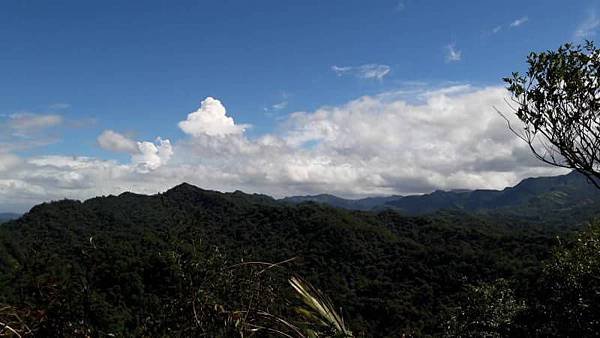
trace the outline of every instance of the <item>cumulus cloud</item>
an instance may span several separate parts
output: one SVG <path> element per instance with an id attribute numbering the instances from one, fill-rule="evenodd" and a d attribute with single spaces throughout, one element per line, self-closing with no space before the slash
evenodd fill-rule
<path id="1" fill-rule="evenodd" d="M 469 86 L 453 86 L 435 90 L 423 91 L 415 96 L 413 91 L 410 99 L 397 92 L 363 97 L 338 107 L 324 107 L 312 112 L 295 112 L 281 126 L 282 133 L 264 135 L 254 141 L 238 134 L 222 138 L 200 137 L 178 143 L 175 148 L 176 162 L 193 166 L 199 163 L 212 166 L 221 173 L 227 173 L 236 186 L 267 193 L 282 194 L 332 192 L 346 196 L 360 196 L 376 194 L 400 194 L 428 192 L 435 189 L 472 188 L 502 188 L 528 176 L 556 173 L 555 168 L 549 168 L 535 161 L 525 146 L 508 131 L 504 120 L 494 112 L 493 107 L 505 107 L 506 92 L 502 87 L 473 88 Z"/>
<path id="2" fill-rule="evenodd" d="M 591 11 L 585 21 L 581 22 L 574 33 L 574 38 L 578 40 L 591 38 L 595 36 L 597 31 L 600 26 L 600 18 L 597 17 L 595 11 Z"/>
<path id="3" fill-rule="evenodd" d="M 115 152 L 122 152 L 130 154 L 134 154 L 139 151 L 137 143 L 133 140 L 123 135 L 112 130 L 106 130 L 98 136 L 97 141 L 98 143 L 103 149 Z"/>
<path id="4" fill-rule="evenodd" d="M 446 62 L 456 62 L 461 60 L 462 58 L 462 53 L 461 51 L 457 49 L 455 44 L 450 44 L 446 46 Z"/>
<path id="5" fill-rule="evenodd" d="M 357 77 L 363 79 L 374 79 L 381 80 L 390 73 L 391 67 L 387 65 L 379 64 L 364 64 L 366 65 L 354 66 L 345 66 L 341 67 L 335 65 L 330 68 L 336 75 L 340 76 L 349 75 Z"/>
<path id="6" fill-rule="evenodd" d="M 132 162 L 139 171 L 146 173 L 166 164 L 173 154 L 173 150 L 170 140 L 158 137 L 154 142 L 143 141 L 137 142 L 121 134 L 111 130 L 105 130 L 97 139 L 99 145 L 104 149 L 116 152 L 123 152 L 131 155 Z"/>
<path id="7" fill-rule="evenodd" d="M 220 101 L 211 97 L 208 97 L 202 101 L 199 109 L 189 114 L 188 115 L 186 120 L 179 122 L 178 127 L 185 133 L 196 137 L 204 135 L 213 136 L 224 136 L 234 134 L 241 134 L 249 126 L 245 125 L 237 125 L 232 118 L 226 115 L 226 109 Z"/>
<path id="8" fill-rule="evenodd" d="M 233 132 L 207 133 L 207 124 L 194 124 L 195 132 L 174 143 L 159 138 L 154 142 L 136 142 L 137 150 L 128 164 L 85 157 L 47 156 L 24 158 L 0 153 L 0 161 L 10 158 L 10 169 L 0 168 L 0 205 L 13 206 L 19 211 L 44 200 L 63 198 L 85 198 L 130 190 L 142 193 L 157 193 L 184 181 L 209 189 L 228 190 L 243 190 L 270 194 L 278 197 L 287 195 L 328 192 L 347 197 L 376 195 L 426 193 L 438 189 L 475 188 L 504 188 L 530 176 L 549 175 L 564 172 L 536 161 L 524 144 L 507 129 L 505 122 L 491 107 L 505 108 L 506 89 L 499 87 L 479 88 L 464 85 L 441 88 L 391 92 L 362 97 L 338 106 L 322 107 L 313 111 L 292 113 L 275 132 L 249 139 L 216 99 L 205 100 L 198 111 L 217 120 L 230 119 L 225 129 Z M 134 150 L 130 143 L 127 147 L 112 144 L 112 148 Z"/>
<path id="9" fill-rule="evenodd" d="M 513 27 L 512 28 L 521 26 L 529 20 L 527 16 L 524 16 L 517 19 L 510 23 L 509 27 Z"/>
<path id="10" fill-rule="evenodd" d="M 132 160 L 143 172 L 147 172 L 151 170 L 154 170 L 167 163 L 173 154 L 173 150 L 169 140 L 162 140 L 160 137 L 156 139 L 155 143 L 145 141 L 143 142 L 137 142 L 139 153 L 133 155 Z"/>

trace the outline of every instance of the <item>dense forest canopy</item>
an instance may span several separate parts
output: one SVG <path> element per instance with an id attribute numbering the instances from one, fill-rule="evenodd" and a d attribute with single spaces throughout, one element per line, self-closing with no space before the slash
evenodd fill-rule
<path id="1" fill-rule="evenodd" d="M 287 318 L 295 318 L 289 312 L 292 296 L 286 277 L 296 273 L 329 295 L 333 303 L 339 305 L 351 331 L 360 336 L 441 335 L 454 307 L 469 295 L 468 285 L 491 283 L 500 278 L 511 280 L 517 297 L 525 296 L 543 267 L 542 261 L 550 258 L 560 228 L 521 227 L 511 219 L 449 210 L 426 216 L 405 216 L 392 210 L 373 212 L 345 210 L 312 203 L 290 205 L 265 196 L 207 191 L 184 183 L 162 194 L 150 196 L 125 193 L 119 196 L 99 197 L 82 202 L 66 200 L 38 205 L 20 219 L 4 224 L 0 229 L 0 302 L 9 304 L 39 332 L 60 332 L 70 336 L 78 333 L 164 336 L 223 330 L 228 320 L 223 314 L 246 306 L 254 285 L 234 272 L 222 273 L 224 267 L 250 261 L 277 262 L 293 259 L 267 274 L 275 300 L 260 305 Z M 197 301 L 207 308 L 223 306 L 222 314 L 206 314 L 212 324 L 199 325 L 190 306 Z M 202 287 L 190 287 L 191 281 Z M 203 293 L 190 292 L 203 288 Z"/>

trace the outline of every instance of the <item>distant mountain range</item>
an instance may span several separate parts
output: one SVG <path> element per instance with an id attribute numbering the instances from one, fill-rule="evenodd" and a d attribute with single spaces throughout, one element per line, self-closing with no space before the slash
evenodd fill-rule
<path id="1" fill-rule="evenodd" d="M 0 213 L 0 223 L 19 218 L 22 215 L 15 213 Z"/>
<path id="2" fill-rule="evenodd" d="M 535 223 L 556 226 L 566 222 L 571 226 L 575 222 L 586 221 L 590 218 L 600 214 L 600 191 L 590 184 L 584 176 L 574 171 L 568 174 L 559 176 L 528 178 L 514 186 L 499 190 L 458 190 L 446 191 L 438 190 L 428 194 L 402 196 L 398 195 L 352 199 L 347 199 L 329 194 L 284 197 L 277 200 L 266 195 L 256 194 L 246 194 L 240 191 L 226 194 L 233 197 L 248 199 L 265 204 L 298 204 L 311 202 L 349 210 L 370 211 L 379 211 L 390 209 L 411 216 L 430 214 L 446 210 L 451 210 L 503 218 L 504 220 L 512 218 L 519 223 Z M 0 214 L 0 223 L 19 218 L 21 214 L 4 212 Z"/>
<path id="3" fill-rule="evenodd" d="M 566 175 L 547 177 L 528 178 L 513 187 L 509 187 L 502 190 L 473 190 L 437 191 L 422 195 L 378 197 L 359 199 L 346 199 L 326 194 L 307 196 L 297 196 L 282 198 L 281 202 L 296 204 L 306 202 L 313 202 L 325 204 L 335 207 L 353 210 L 374 210 L 391 209 L 409 215 L 417 215 L 434 213 L 443 210 L 458 210 L 471 213 L 512 215 L 532 220 L 536 219 L 546 221 L 550 218 L 557 217 L 561 220 L 565 217 L 583 219 L 595 214 L 596 210 L 600 210 L 600 191 L 590 184 L 584 176 L 574 171 Z"/>

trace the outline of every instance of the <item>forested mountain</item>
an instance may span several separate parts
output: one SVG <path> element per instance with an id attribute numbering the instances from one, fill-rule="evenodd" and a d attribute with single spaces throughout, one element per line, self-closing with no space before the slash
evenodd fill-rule
<path id="1" fill-rule="evenodd" d="M 281 199 L 288 203 L 296 203 L 310 201 L 347 209 L 364 210 L 373 210 L 392 209 L 408 215 L 420 215 L 433 213 L 442 210 L 457 210 L 500 218 L 514 218 L 521 222 L 543 224 L 547 226 L 558 226 L 563 225 L 567 226 L 586 221 L 591 217 L 597 215 L 596 211 L 600 209 L 600 191 L 590 184 L 584 176 L 576 172 L 565 175 L 549 177 L 527 178 L 515 186 L 500 190 L 484 190 L 436 191 L 429 194 L 405 196 L 397 196 L 352 200 L 345 199 L 330 195 L 297 196 Z"/>
<path id="2" fill-rule="evenodd" d="M 143 335 L 158 336 L 189 335 L 199 329 L 190 282 L 185 276 L 199 247 L 203 257 L 194 269 L 210 266 L 216 249 L 224 266 L 249 261 L 278 262 L 292 258 L 285 271 L 301 275 L 324 292 L 339 306 L 353 332 L 360 336 L 398 336 L 402 334 L 442 334 L 446 312 L 466 296 L 465 285 L 495 280 L 500 277 L 513 278 L 527 290 L 527 283 L 541 268 L 540 261 L 549 256 L 555 233 L 520 227 L 457 211 L 447 211 L 428 216 L 403 216 L 393 211 L 367 212 L 340 209 L 313 203 L 294 205 L 279 202 L 267 196 L 207 191 L 185 183 L 162 194 L 150 196 L 125 193 L 118 196 L 98 197 L 83 202 L 66 200 L 38 205 L 20 219 L 6 223 L 0 229 L 0 303 L 11 304 L 22 313 L 36 314 L 40 332 L 63 332 L 66 336 L 82 324 L 90 334 Z M 249 306 L 226 292 L 213 295 L 210 291 L 220 286 L 233 293 L 245 290 L 228 282 L 204 288 L 197 287 L 205 302 L 228 308 Z M 272 312 L 285 313 L 290 304 L 282 296 L 269 305 Z M 223 266 L 203 272 L 213 277 L 215 271 L 224 271 Z M 289 292 L 284 283 L 272 282 L 281 286 L 285 296 Z M 198 283 L 211 279 L 198 276 Z"/>

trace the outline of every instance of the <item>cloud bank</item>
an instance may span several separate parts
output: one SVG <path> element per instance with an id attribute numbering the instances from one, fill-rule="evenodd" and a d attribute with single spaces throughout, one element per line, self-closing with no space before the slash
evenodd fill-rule
<path id="1" fill-rule="evenodd" d="M 246 126 L 237 124 L 218 99 L 207 98 L 201 102 L 200 107 L 177 124 L 185 136 L 175 142 L 158 138 L 153 142 L 133 140 L 112 130 L 104 131 L 98 138 L 98 145 L 109 150 L 131 154 L 129 163 L 87 157 L 41 156 L 22 158 L 10 152 L 0 152 L 0 204 L 4 209 L 21 211 L 40 201 L 69 197 L 81 199 L 104 194 L 115 194 L 129 190 L 144 193 L 157 193 L 184 181 L 209 189 L 226 190 L 239 189 L 279 196 L 327 192 L 349 197 L 376 195 L 426 193 L 436 189 L 479 188 L 502 188 L 514 184 L 525 177 L 556 174 L 564 171 L 547 167 L 534 159 L 527 148 L 507 128 L 505 122 L 492 108 L 505 109 L 506 91 L 500 87 L 479 88 L 463 85 L 412 92 L 410 96 L 401 91 L 361 97 L 338 106 L 322 107 L 314 111 L 291 113 L 276 131 L 250 139 L 245 132 Z"/>

